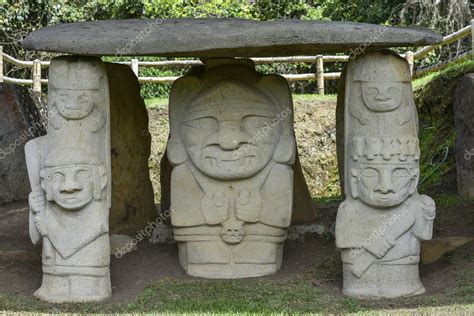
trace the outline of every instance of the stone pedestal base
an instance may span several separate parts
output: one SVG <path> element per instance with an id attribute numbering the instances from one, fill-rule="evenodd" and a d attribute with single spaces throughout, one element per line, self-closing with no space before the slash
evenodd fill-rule
<path id="1" fill-rule="evenodd" d="M 188 234 L 191 229 L 174 229 L 175 238 L 179 244 L 179 256 L 181 265 L 189 275 L 199 277 L 219 279 L 227 279 L 257 277 L 272 274 L 278 271 L 281 266 L 283 251 L 283 244 L 286 237 L 286 233 L 279 229 L 275 229 L 274 236 L 263 236 L 251 235 L 244 237 L 242 241 L 233 245 L 223 241 L 220 235 L 199 235 L 197 231 L 192 235 Z"/>
<path id="2" fill-rule="evenodd" d="M 348 296 L 363 298 L 370 298 L 374 299 L 383 298 L 408 297 L 425 293 L 425 289 L 419 277 L 418 263 L 410 265 L 402 264 L 398 265 L 392 264 L 385 264 L 378 262 L 372 265 L 360 278 L 355 277 L 350 269 L 350 265 L 343 263 L 343 270 L 344 277 L 343 286 L 343 293 Z"/>
<path id="3" fill-rule="evenodd" d="M 43 279 L 42 286 L 33 294 L 40 299 L 52 303 L 79 302 L 102 301 L 110 297 L 112 292 L 111 290 L 110 273 L 108 271 L 106 275 L 102 276 L 62 275 L 56 275 L 45 273 L 43 275 Z"/>

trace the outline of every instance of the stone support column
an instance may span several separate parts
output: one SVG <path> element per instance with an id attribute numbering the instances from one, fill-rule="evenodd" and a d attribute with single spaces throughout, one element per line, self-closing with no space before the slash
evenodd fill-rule
<path id="1" fill-rule="evenodd" d="M 254 64 L 248 60 L 216 59 L 207 61 L 204 67 L 195 68 L 191 72 L 174 83 L 170 97 L 170 136 L 167 153 L 173 168 L 171 179 L 171 217 L 175 238 L 179 245 L 179 258 L 181 264 L 189 275 L 210 278 L 237 278 L 261 276 L 276 272 L 281 266 L 283 247 L 292 214 L 293 180 L 292 166 L 295 159 L 295 141 L 293 129 L 293 109 L 290 91 L 286 79 L 277 75 L 262 75 L 254 70 Z"/>
<path id="2" fill-rule="evenodd" d="M 29 197 L 30 209 L 30 233 L 33 243 L 42 245 L 43 280 L 40 288 L 34 293 L 39 299 L 54 303 L 96 301 L 105 299 L 111 296 L 110 271 L 109 226 L 108 222 L 111 197 L 111 188 L 109 92 L 106 68 L 100 59 L 86 57 L 66 56 L 53 59 L 49 71 L 48 110 L 49 110 L 47 135 L 29 141 L 25 147 L 28 172 L 32 191 Z"/>
<path id="3" fill-rule="evenodd" d="M 408 63 L 397 55 L 387 51 L 378 51 L 361 55 L 349 62 L 345 75 L 345 92 L 337 98 L 343 98 L 339 105 L 343 107 L 343 121 L 338 127 L 344 129 L 337 134 L 345 138 L 337 143 L 344 144 L 343 159 L 345 201 L 339 206 L 336 225 L 336 245 L 341 251 L 343 266 L 343 291 L 346 295 L 364 298 L 374 298 L 408 296 L 424 293 L 425 289 L 419 278 L 418 265 L 420 257 L 420 240 L 431 240 L 435 208 L 434 202 L 430 197 L 418 194 L 419 166 L 418 124 L 411 86 L 411 77 Z"/>
<path id="4" fill-rule="evenodd" d="M 474 198 L 474 73 L 463 76 L 458 84 L 455 95 L 454 110 L 456 133 L 456 160 L 457 176 L 458 192 L 461 196 L 469 198 Z"/>

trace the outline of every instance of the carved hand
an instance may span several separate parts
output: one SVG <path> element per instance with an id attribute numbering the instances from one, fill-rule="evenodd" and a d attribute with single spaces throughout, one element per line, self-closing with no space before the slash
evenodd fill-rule
<path id="1" fill-rule="evenodd" d="M 42 225 L 41 219 L 41 215 L 42 214 L 38 213 L 34 215 L 34 220 L 35 226 L 38 231 L 38 232 L 40 235 L 44 235 L 44 231 Z"/>
<path id="2" fill-rule="evenodd" d="M 30 193 L 29 197 L 30 213 L 30 236 L 33 244 L 37 244 L 41 242 L 42 229 L 41 227 L 40 218 L 41 212 L 45 209 L 46 205 L 46 199 L 45 195 L 43 191 L 35 191 Z"/>
<path id="3" fill-rule="evenodd" d="M 35 192 L 31 192 L 29 196 L 29 203 L 31 211 L 35 214 L 41 212 L 46 206 L 46 197 L 44 192 L 42 191 L 37 191 Z"/>
<path id="4" fill-rule="evenodd" d="M 424 215 L 429 219 L 434 219 L 434 218 L 436 214 L 435 202 L 429 197 L 425 195 L 421 195 L 420 198 L 421 198 L 422 208 Z"/>

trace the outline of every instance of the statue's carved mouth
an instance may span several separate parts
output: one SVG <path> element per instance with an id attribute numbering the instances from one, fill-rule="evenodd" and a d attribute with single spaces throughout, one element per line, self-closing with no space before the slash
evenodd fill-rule
<path id="1" fill-rule="evenodd" d="M 205 156 L 205 162 L 210 169 L 220 168 L 225 167 L 223 168 L 229 169 L 246 168 L 252 165 L 256 159 L 255 155 L 246 156 L 237 158 L 224 158 Z"/>

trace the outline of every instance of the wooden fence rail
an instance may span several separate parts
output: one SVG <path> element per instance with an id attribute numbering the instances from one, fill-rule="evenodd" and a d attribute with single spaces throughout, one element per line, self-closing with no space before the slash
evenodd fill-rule
<path id="1" fill-rule="evenodd" d="M 405 58 L 409 64 L 411 73 L 414 78 L 425 75 L 430 72 L 439 70 L 451 64 L 456 63 L 474 56 L 474 19 L 471 24 L 459 30 L 454 33 L 443 37 L 443 41 L 439 44 L 424 47 L 416 52 L 408 51 L 400 56 Z M 324 80 L 340 79 L 341 72 L 324 73 L 324 62 L 349 62 L 350 56 L 344 55 L 318 55 L 316 56 L 267 57 L 263 58 L 251 58 L 257 64 L 288 63 L 316 63 L 316 73 L 292 74 L 280 74 L 290 82 L 299 81 L 316 80 L 317 94 L 324 94 Z M 13 83 L 25 85 L 32 85 L 33 92 L 41 92 L 41 84 L 47 84 L 49 80 L 41 78 L 42 67 L 48 67 L 51 62 L 38 60 L 30 61 L 22 61 L 15 58 L 4 53 L 0 45 L 0 82 Z M 460 55 L 455 58 L 427 67 L 414 71 L 414 61 L 423 58 L 428 54 L 439 46 L 448 44 L 461 39 L 470 35 L 472 39 L 471 51 Z M 140 83 L 173 83 L 179 76 L 153 77 L 139 77 L 139 67 L 157 67 L 161 68 L 170 67 L 186 67 L 198 65 L 202 65 L 201 60 L 178 60 L 156 61 L 140 61 L 134 58 L 129 61 L 119 62 L 121 64 L 129 65 L 137 76 Z M 32 79 L 22 79 L 5 76 L 4 65 L 5 62 L 20 67 L 30 67 L 32 70 Z"/>

